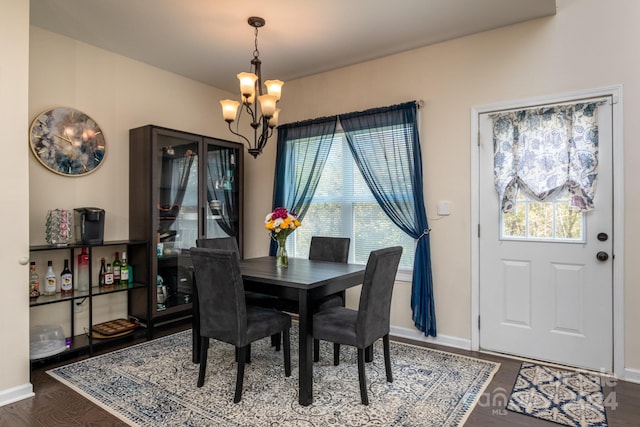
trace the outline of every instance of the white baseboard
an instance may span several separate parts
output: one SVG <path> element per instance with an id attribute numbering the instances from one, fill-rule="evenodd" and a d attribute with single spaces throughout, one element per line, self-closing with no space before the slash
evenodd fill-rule
<path id="1" fill-rule="evenodd" d="M 452 347 L 467 350 L 471 350 L 471 341 L 468 339 L 464 339 L 456 337 L 443 335 L 439 335 L 436 337 L 427 337 L 421 332 L 416 329 L 395 326 L 391 326 L 390 331 L 390 335 L 422 342 L 430 343 Z"/>
<path id="2" fill-rule="evenodd" d="M 640 384 L 640 370 L 636 369 L 626 368 L 624 370 L 624 380 L 629 382 L 638 383 Z"/>
<path id="3" fill-rule="evenodd" d="M 34 396 L 32 384 L 28 383 L 19 386 L 4 390 L 0 390 L 0 406 L 3 406 L 21 400 L 32 397 Z"/>

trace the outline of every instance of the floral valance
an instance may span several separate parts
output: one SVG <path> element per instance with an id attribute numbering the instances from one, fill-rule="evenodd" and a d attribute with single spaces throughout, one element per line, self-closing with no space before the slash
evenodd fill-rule
<path id="1" fill-rule="evenodd" d="M 500 198 L 503 212 L 513 212 L 518 191 L 537 201 L 552 201 L 567 194 L 570 194 L 570 209 L 588 211 L 594 208 L 593 202 L 598 174 L 598 141 L 597 108 L 603 102 L 592 102 L 569 105 L 564 105 L 492 114 L 493 125 L 494 167 L 495 188 Z"/>

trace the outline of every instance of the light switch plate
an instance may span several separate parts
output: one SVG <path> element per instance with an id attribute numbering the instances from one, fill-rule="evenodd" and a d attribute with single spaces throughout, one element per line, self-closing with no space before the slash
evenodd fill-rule
<path id="1" fill-rule="evenodd" d="M 440 216 L 445 216 L 450 215 L 450 202 L 448 201 L 439 201 L 437 204 L 437 214 Z"/>

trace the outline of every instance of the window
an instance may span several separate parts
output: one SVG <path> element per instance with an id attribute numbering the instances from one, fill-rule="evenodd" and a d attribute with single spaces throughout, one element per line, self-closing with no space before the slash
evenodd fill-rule
<path id="1" fill-rule="evenodd" d="M 583 212 L 569 208 L 570 201 L 568 195 L 549 202 L 534 201 L 519 191 L 512 212 L 501 213 L 501 240 L 518 240 L 567 242 L 584 243 L 584 219 Z"/>
<path id="2" fill-rule="evenodd" d="M 414 240 L 395 225 L 382 210 L 367 186 L 354 161 L 343 132 L 336 132 L 331 149 L 316 191 L 308 210 L 302 220 L 303 226 L 297 229 L 287 240 L 287 250 L 291 256 L 307 258 L 311 237 L 314 235 L 350 237 L 350 263 L 366 264 L 369 254 L 373 250 L 398 245 L 404 248 L 400 268 L 410 274 L 414 260 Z"/>

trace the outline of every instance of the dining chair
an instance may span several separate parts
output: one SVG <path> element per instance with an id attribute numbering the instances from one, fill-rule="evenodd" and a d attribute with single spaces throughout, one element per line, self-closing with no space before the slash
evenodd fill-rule
<path id="1" fill-rule="evenodd" d="M 341 307 L 330 307 L 313 315 L 313 339 L 334 342 L 334 365 L 339 366 L 339 353 L 341 344 L 357 347 L 357 357 L 359 381 L 362 404 L 368 405 L 365 370 L 365 349 L 373 345 L 379 338 L 383 338 L 383 348 L 387 382 L 393 382 L 389 349 L 390 311 L 392 292 L 399 263 L 402 253 L 402 247 L 398 246 L 372 251 L 369 256 L 365 271 L 358 310 Z"/>
<path id="2" fill-rule="evenodd" d="M 312 236 L 309 249 L 308 259 L 311 260 L 332 262 L 347 263 L 349 254 L 350 238 L 340 237 L 316 236 Z M 345 292 L 344 291 L 333 294 L 321 298 L 314 302 L 313 311 L 317 312 L 332 307 L 344 306 L 345 302 Z M 273 307 L 279 310 L 294 313 L 299 313 L 298 302 L 284 299 L 280 299 L 274 302 Z M 319 362 L 319 341 L 314 339 L 314 362 Z"/>
<path id="3" fill-rule="evenodd" d="M 312 236 L 310 246 L 308 258 L 312 260 L 347 263 L 349 255 L 350 238 L 340 237 Z M 316 312 L 332 307 L 345 306 L 345 291 L 323 297 L 319 300 L 314 308 Z M 314 362 L 319 362 L 319 341 L 314 339 Z"/>
<path id="4" fill-rule="evenodd" d="M 195 274 L 198 294 L 200 325 L 200 365 L 197 386 L 203 387 L 206 370 L 209 339 L 214 339 L 234 345 L 237 351 L 237 371 L 234 404 L 241 401 L 246 353 L 250 343 L 282 332 L 283 340 L 285 376 L 289 377 L 291 373 L 290 348 L 290 335 L 291 319 L 289 315 L 272 309 L 246 305 L 242 276 L 240 270 L 238 254 L 233 251 L 191 247 L 190 252 Z"/>
<path id="5" fill-rule="evenodd" d="M 214 249 L 229 250 L 233 251 L 239 255 L 239 250 L 237 242 L 234 237 L 220 237 L 216 238 L 202 238 L 196 240 L 196 247 Z M 254 292 L 245 291 L 245 300 L 247 305 L 269 308 L 277 308 L 276 302 L 278 298 L 270 295 L 266 295 Z M 272 346 L 274 346 L 276 351 L 280 350 L 281 340 L 279 334 L 271 338 Z M 247 361 L 250 361 L 250 348 L 247 353 Z"/>

